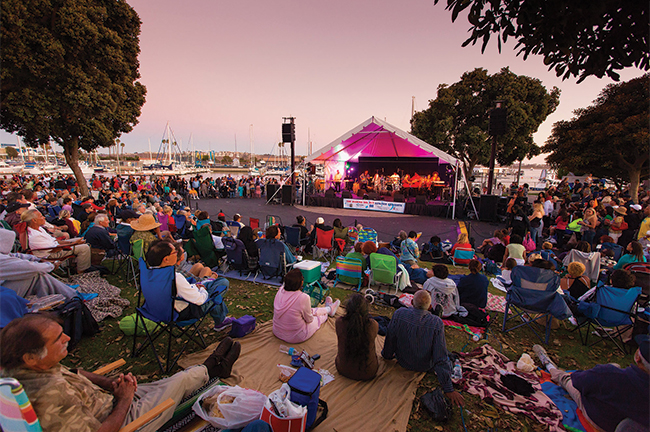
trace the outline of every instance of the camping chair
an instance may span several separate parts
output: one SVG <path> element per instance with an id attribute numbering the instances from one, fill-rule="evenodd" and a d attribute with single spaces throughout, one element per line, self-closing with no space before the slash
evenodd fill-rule
<path id="1" fill-rule="evenodd" d="M 461 265 L 468 265 L 470 261 L 476 257 L 475 252 L 473 248 L 462 248 L 460 247 L 455 249 L 453 256 L 449 258 L 454 266 Z"/>
<path id="2" fill-rule="evenodd" d="M 177 236 L 183 239 L 187 239 L 187 229 L 186 225 L 187 219 L 185 215 L 174 214 L 173 217 L 177 231 L 176 232 Z"/>
<path id="3" fill-rule="evenodd" d="M 641 291 L 640 286 L 627 289 L 616 288 L 609 286 L 596 287 L 595 302 L 579 302 L 578 311 L 584 315 L 578 318 L 579 325 L 578 329 L 583 346 L 592 346 L 603 340 L 610 339 L 623 354 L 627 354 L 622 335 L 633 327 L 636 316 L 636 304 Z M 589 345 L 588 338 L 593 329 L 599 338 Z M 614 328 L 609 332 L 607 328 Z"/>
<path id="4" fill-rule="evenodd" d="M 241 226 L 238 222 L 232 221 L 226 221 L 226 224 L 228 228 L 228 236 L 233 238 L 237 238 Z"/>
<path id="5" fill-rule="evenodd" d="M 53 206 L 49 205 L 51 206 L 47 206 L 47 212 L 49 216 L 47 221 L 51 223 L 54 220 L 58 218 L 59 212 L 61 211 L 61 207 L 57 205 Z"/>
<path id="6" fill-rule="evenodd" d="M 600 259 L 601 257 L 599 252 L 595 252 L 587 253 L 573 249 L 563 258 L 563 264 L 566 268 L 571 262 L 580 262 L 585 265 L 586 270 L 584 274 L 588 276 L 592 282 L 596 282 L 599 280 L 600 272 Z"/>
<path id="7" fill-rule="evenodd" d="M 276 225 L 283 226 L 282 221 L 280 217 L 275 215 L 266 215 L 264 229 L 268 228 L 270 226 Z"/>
<path id="8" fill-rule="evenodd" d="M 250 217 L 249 220 L 249 226 L 254 230 L 259 228 L 259 219 Z"/>
<path id="9" fill-rule="evenodd" d="M 139 269 L 136 264 L 140 258 L 144 258 L 144 240 L 140 239 L 130 243 L 128 264 L 129 262 L 129 272 L 132 278 L 135 287 L 139 290 Z M 136 307 L 140 306 L 139 302 L 140 298 L 138 295 L 138 304 L 137 302 Z"/>
<path id="10" fill-rule="evenodd" d="M 329 260 L 333 260 L 336 252 L 335 248 L 334 235 L 334 229 L 325 231 L 319 228 L 315 228 L 316 232 L 316 243 L 314 247 L 313 253 L 314 259 L 319 259 L 320 257 L 324 257 Z"/>
<path id="11" fill-rule="evenodd" d="M 15 378 L 0 378 L 0 427 L 5 431 L 10 432 L 42 432 L 42 428 L 38 419 L 37 415 L 26 394 L 22 385 Z M 123 432 L 131 432 L 140 428 L 154 419 L 162 413 L 175 405 L 174 399 L 169 398 L 162 402 L 152 409 L 118 431 Z M 124 364 L 124 359 L 121 360 L 96 370 L 95 374 L 102 375 L 115 368 Z"/>
<path id="12" fill-rule="evenodd" d="M 363 281 L 363 262 L 358 258 L 347 258 L 343 256 L 339 256 L 336 260 L 336 278 L 334 284 L 335 287 L 339 281 L 354 286 L 356 285 L 356 290 L 359 291 Z"/>
<path id="13" fill-rule="evenodd" d="M 200 327 L 204 319 L 216 304 L 220 304 L 223 300 L 221 294 L 226 288 L 216 291 L 209 300 L 210 306 L 200 317 L 178 322 L 179 313 L 174 309 L 174 300 L 184 300 L 176 295 L 175 272 L 174 266 L 158 268 L 149 268 L 144 259 L 140 257 L 139 261 L 140 277 L 140 288 L 138 292 L 138 304 L 140 300 L 140 295 L 144 295 L 144 304 L 140 307 L 136 307 L 136 323 L 134 334 L 133 357 L 137 357 L 146 347 L 150 345 L 162 373 L 167 374 L 173 369 L 177 361 L 181 357 L 191 340 L 203 349 L 207 346 L 200 331 Z M 164 333 L 168 334 L 166 365 L 164 368 L 155 343 L 156 339 Z M 146 341 L 136 349 L 139 321 L 145 329 Z M 172 341 L 179 338 L 185 339 L 181 349 L 176 351 L 176 355 L 172 360 Z M 158 325 L 151 333 L 145 324 L 144 317 L 158 324 Z M 188 307 L 192 307 L 191 303 Z"/>
<path id="14" fill-rule="evenodd" d="M 61 257 L 57 258 L 41 257 L 40 260 L 46 262 L 54 262 L 59 261 L 62 263 L 66 263 L 67 276 L 70 277 L 70 262 L 75 258 L 73 246 L 59 246 L 48 248 L 31 249 L 29 245 L 28 230 L 26 222 L 19 222 L 14 226 L 14 230 L 16 233 L 19 240 L 22 253 L 33 255 L 35 251 L 46 251 L 50 254 L 68 250 L 70 252 Z"/>
<path id="15" fill-rule="evenodd" d="M 377 233 L 374 229 L 370 228 L 362 228 L 358 233 L 358 242 L 363 243 L 367 242 L 368 241 L 372 241 L 376 244 L 378 241 L 378 237 Z"/>
<path id="16" fill-rule="evenodd" d="M 239 271 L 240 276 L 246 273 L 250 273 L 248 254 L 244 245 L 241 240 L 229 237 L 223 238 L 223 243 L 226 253 L 226 261 L 230 269 Z"/>
<path id="17" fill-rule="evenodd" d="M 502 330 L 505 333 L 523 326 L 528 326 L 541 341 L 547 344 L 550 336 L 552 318 L 554 317 L 560 320 L 566 319 L 572 315 L 561 294 L 557 292 L 560 282 L 560 276 L 551 270 L 522 266 L 516 266 L 511 272 L 512 285 L 506 295 L 506 302 Z M 540 320 L 545 320 L 545 338 L 541 337 L 535 327 L 540 325 Z M 506 323 L 517 318 L 521 318 L 522 322 L 507 330 Z M 532 316 L 539 314 L 542 316 Z"/>
<path id="18" fill-rule="evenodd" d="M 355 228 L 357 227 L 349 227 L 348 230 L 348 236 L 351 240 L 354 245 L 358 240 L 359 235 L 359 231 Z"/>
<path id="19" fill-rule="evenodd" d="M 131 246 L 129 237 L 121 236 L 118 234 L 116 241 L 117 250 L 118 254 L 113 257 L 112 265 L 111 274 L 115 274 L 121 270 L 122 268 L 131 257 Z"/>
<path id="20" fill-rule="evenodd" d="M 384 284 L 394 286 L 397 294 L 399 289 L 398 284 L 402 271 L 397 268 L 397 261 L 395 257 L 391 255 L 387 255 L 376 253 L 370 253 L 370 272 L 369 285 L 378 284 Z"/>
<path id="21" fill-rule="evenodd" d="M 288 245 L 294 254 L 302 251 L 303 245 L 300 237 L 301 229 L 297 227 L 286 226 L 284 229 L 285 240 L 287 245 Z"/>
<path id="22" fill-rule="evenodd" d="M 635 276 L 636 280 L 636 285 L 642 288 L 642 292 L 638 300 L 640 305 L 645 307 L 647 305 L 650 298 L 650 263 L 638 262 L 630 263 L 625 266 L 624 269 L 629 271 Z"/>
<path id="23" fill-rule="evenodd" d="M 613 260 L 618 261 L 623 254 L 624 250 L 623 246 L 610 242 L 605 242 L 600 245 L 599 246 L 599 251 L 601 252 L 605 250 L 611 250 L 614 254 Z"/>
<path id="24" fill-rule="evenodd" d="M 285 256 L 285 247 L 281 241 L 274 239 L 258 239 L 256 243 L 259 249 L 259 272 L 262 274 L 264 281 L 275 277 L 282 279 L 287 272 L 287 268 Z"/>
<path id="25" fill-rule="evenodd" d="M 205 224 L 199 229 L 193 231 L 193 234 L 189 241 L 184 244 L 188 257 L 199 255 L 202 262 L 207 266 L 211 268 L 217 267 L 219 264 L 219 259 L 222 255 L 216 248 L 210 231 Z"/>
<path id="26" fill-rule="evenodd" d="M 224 237 L 228 235 L 229 231 L 228 227 L 226 223 L 226 222 L 219 220 L 212 220 L 211 218 L 210 223 L 212 230 L 212 234 L 222 237 Z"/>

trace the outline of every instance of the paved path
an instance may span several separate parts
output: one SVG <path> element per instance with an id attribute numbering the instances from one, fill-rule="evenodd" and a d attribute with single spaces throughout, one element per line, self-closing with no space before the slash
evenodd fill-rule
<path id="1" fill-rule="evenodd" d="M 443 240 L 449 239 L 453 243 L 457 237 L 458 227 L 457 220 L 423 216 L 398 214 L 369 211 L 320 207 L 277 205 L 267 205 L 265 199 L 204 199 L 191 201 L 191 209 L 197 208 L 208 211 L 213 219 L 222 210 L 229 221 L 234 213 L 242 214 L 242 222 L 248 224 L 249 217 L 259 218 L 262 224 L 264 219 L 267 215 L 278 216 L 284 225 L 293 225 L 296 221 L 296 216 L 303 215 L 307 220 L 307 226 L 313 224 L 318 217 L 323 217 L 326 224 L 331 225 L 334 218 L 340 218 L 344 226 L 351 226 L 356 222 L 375 229 L 378 233 L 380 241 L 390 241 L 396 236 L 400 230 L 422 232 L 422 240 L 426 242 L 432 235 L 437 235 Z M 492 237 L 494 230 L 504 228 L 504 224 L 471 221 L 471 236 L 475 238 L 475 242 L 480 245 L 483 239 Z"/>

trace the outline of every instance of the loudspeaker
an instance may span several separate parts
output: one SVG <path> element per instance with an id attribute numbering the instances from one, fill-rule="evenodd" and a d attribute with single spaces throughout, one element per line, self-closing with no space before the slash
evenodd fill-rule
<path id="1" fill-rule="evenodd" d="M 326 198 L 334 198 L 336 197 L 336 193 L 334 189 L 331 186 L 330 188 L 326 190 L 325 195 Z"/>
<path id="2" fill-rule="evenodd" d="M 495 195 L 482 195 L 480 199 L 479 208 L 479 217 L 481 221 L 493 222 L 497 220 L 497 210 L 498 206 L 499 196 Z"/>
<path id="3" fill-rule="evenodd" d="M 272 184 L 270 183 L 266 185 L 266 195 L 267 201 L 271 199 L 279 188 L 279 184 Z M 277 194 L 274 198 L 279 198 Z"/>
<path id="4" fill-rule="evenodd" d="M 285 143 L 290 143 L 295 141 L 295 124 L 291 123 L 283 123 L 282 126 L 282 142 Z"/>
<path id="5" fill-rule="evenodd" d="M 282 186 L 281 196 L 282 194 L 282 204 L 293 204 L 294 198 L 294 185 L 288 185 L 286 184 Z"/>
<path id="6" fill-rule="evenodd" d="M 401 193 L 395 193 L 393 197 L 394 202 L 404 202 L 404 195 Z"/>
<path id="7" fill-rule="evenodd" d="M 493 136 L 504 135 L 506 132 L 506 123 L 507 113 L 506 108 L 494 108 L 490 111 L 489 126 L 489 134 Z"/>
<path id="8" fill-rule="evenodd" d="M 342 197 L 345 198 L 352 198 L 352 195 L 350 191 L 346 189 L 343 189 L 342 192 Z"/>
<path id="9" fill-rule="evenodd" d="M 310 172 L 311 175 L 315 175 L 316 173 L 316 167 L 315 165 L 311 165 L 309 168 Z"/>
<path id="10" fill-rule="evenodd" d="M 368 195 L 369 199 L 372 200 L 377 200 L 378 198 L 378 194 L 375 192 L 369 192 Z"/>
<path id="11" fill-rule="evenodd" d="M 426 196 L 424 195 L 417 195 L 415 201 L 416 204 L 426 204 Z"/>

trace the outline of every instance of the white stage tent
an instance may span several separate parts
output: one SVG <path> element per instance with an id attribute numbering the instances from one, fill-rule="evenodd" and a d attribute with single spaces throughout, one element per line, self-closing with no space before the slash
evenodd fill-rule
<path id="1" fill-rule="evenodd" d="M 414 136 L 384 121 L 378 119 L 373 116 L 369 119 L 304 159 L 306 163 L 323 163 L 325 167 L 325 178 L 329 180 L 336 171 L 345 172 L 345 162 L 358 162 L 360 157 L 389 157 L 398 158 L 437 157 L 441 163 L 449 163 L 456 172 L 456 178 L 460 172 L 464 179 L 463 169 L 459 170 L 460 161 L 454 157 Z M 455 203 L 456 187 L 454 187 L 454 201 Z"/>

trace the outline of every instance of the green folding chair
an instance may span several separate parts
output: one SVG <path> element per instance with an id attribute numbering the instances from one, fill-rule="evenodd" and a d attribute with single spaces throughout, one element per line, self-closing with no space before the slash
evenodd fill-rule
<path id="1" fill-rule="evenodd" d="M 398 291 L 398 283 L 401 276 L 401 270 L 398 271 L 396 258 L 394 256 L 375 253 L 370 253 L 370 276 L 369 285 L 378 284 L 383 284 L 393 286 L 395 287 L 395 295 Z"/>

